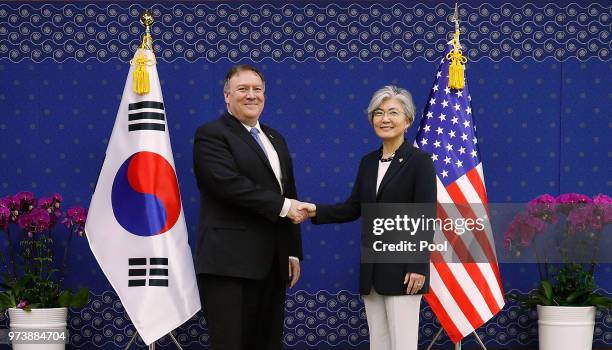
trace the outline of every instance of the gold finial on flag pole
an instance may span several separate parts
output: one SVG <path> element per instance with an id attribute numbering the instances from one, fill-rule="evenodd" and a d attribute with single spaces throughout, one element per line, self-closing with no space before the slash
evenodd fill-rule
<path id="1" fill-rule="evenodd" d="M 151 61 L 147 57 L 146 51 L 152 52 L 152 38 L 150 29 L 154 21 L 153 13 L 149 10 L 145 10 L 140 17 L 140 22 L 145 28 L 145 33 L 143 36 L 142 42 L 133 61 L 136 67 L 133 74 L 133 88 L 134 92 L 140 95 L 147 94 L 150 90 L 150 85 L 149 76 L 146 66 Z"/>
<path id="2" fill-rule="evenodd" d="M 460 34 L 459 15 L 458 5 L 456 2 L 455 6 L 455 10 L 452 21 L 454 22 L 455 28 L 455 32 L 451 44 L 454 46 L 446 57 L 450 61 L 449 74 L 448 87 L 452 89 L 463 89 L 465 85 L 464 72 L 464 66 L 467 61 L 466 57 L 462 55 L 462 51 L 459 39 Z"/>
<path id="3" fill-rule="evenodd" d="M 140 17 L 140 21 L 141 23 L 145 28 L 145 34 L 143 38 L 143 41 L 141 45 L 141 48 L 152 50 L 152 46 L 151 27 L 154 22 L 154 18 L 152 12 L 149 10 L 145 10 Z"/>

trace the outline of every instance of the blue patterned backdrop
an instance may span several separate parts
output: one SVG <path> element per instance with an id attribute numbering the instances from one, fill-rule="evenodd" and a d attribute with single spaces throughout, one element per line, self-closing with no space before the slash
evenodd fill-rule
<path id="1" fill-rule="evenodd" d="M 313 2 L 285 3 L 148 3 L 156 17 L 153 34 L 176 164 L 191 241 L 195 239 L 199 199 L 191 164 L 193 133 L 197 126 L 218 116 L 223 110 L 222 77 L 234 62 L 256 62 L 266 75 L 268 98 L 262 121 L 282 132 L 290 145 L 300 194 L 305 201 L 332 202 L 344 199 L 349 193 L 361 155 L 379 146 L 364 114 L 372 92 L 392 82 L 412 91 L 418 110 L 422 111 L 451 29 L 452 3 L 380 2 Z M 468 2 L 461 4 L 462 41 L 470 60 L 467 70 L 490 202 L 521 202 L 547 191 L 553 195 L 573 191 L 591 195 L 611 192 L 612 73 L 610 29 L 612 8 L 609 2 Z M 71 3 L 12 2 L 0 4 L 0 197 L 26 189 L 40 196 L 59 191 L 67 203 L 88 205 L 114 121 L 130 61 L 143 29 L 136 19 L 145 7 L 122 2 Z M 358 224 L 315 226 L 306 223 L 302 225 L 305 257 L 301 282 L 288 292 L 285 343 L 288 349 L 368 348 L 364 308 L 357 292 L 358 256 Z M 91 304 L 81 310 L 72 310 L 69 321 L 72 347 L 114 349 L 126 345 L 134 330 L 118 298 L 99 269 L 85 241 L 75 242 L 68 284 L 92 286 Z M 502 312 L 478 331 L 488 347 L 537 347 L 537 315 L 510 303 Z M 537 270 L 532 265 L 501 265 L 505 291 L 527 293 L 537 284 Z M 201 313 L 176 331 L 179 339 L 188 349 L 200 349 L 210 343 Z M 598 311 L 594 346 L 612 348 L 612 313 Z M 429 308 L 423 303 L 419 344 L 428 345 L 439 326 Z M 597 278 L 603 293 L 612 292 L 612 273 L 608 264 L 600 266 Z M 474 347 L 476 342 L 469 336 L 463 346 Z M 159 344 L 172 349 L 169 339 L 163 338 Z M 439 344 L 451 348 L 445 336 Z M 415 127 L 407 137 L 414 139 Z"/>

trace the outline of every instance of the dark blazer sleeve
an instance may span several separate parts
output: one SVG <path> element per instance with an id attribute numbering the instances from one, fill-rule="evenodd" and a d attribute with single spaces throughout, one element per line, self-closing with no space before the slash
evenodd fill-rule
<path id="1" fill-rule="evenodd" d="M 301 226 L 297 225 L 291 224 L 289 233 L 289 245 L 288 250 L 289 256 L 293 256 L 303 260 L 303 256 L 301 236 Z M 296 187 L 292 160 L 289 155 L 286 160 L 287 163 L 288 185 L 286 189 L 284 189 L 284 198 L 299 198 Z M 287 149 L 287 155 L 289 154 L 287 145 L 285 140 L 281 137 L 280 137 L 284 144 Z"/>
<path id="2" fill-rule="evenodd" d="M 435 168 L 431 159 L 427 153 L 421 153 L 417 155 L 419 157 L 415 165 L 416 167 L 414 189 L 414 203 L 429 203 L 432 205 L 427 207 L 426 217 L 436 217 L 437 188 Z M 429 276 L 430 267 L 428 263 L 421 264 L 406 264 L 406 271 L 420 274 L 425 276 Z M 434 230 L 430 230 L 428 231 L 418 233 L 421 235 L 420 240 L 426 240 L 431 243 L 433 239 Z"/>
<path id="3" fill-rule="evenodd" d="M 311 219 L 312 223 L 316 224 L 341 223 L 353 221 L 359 218 L 361 214 L 361 189 L 362 185 L 361 183 L 363 176 L 363 159 L 362 159 L 351 194 L 345 202 L 332 205 L 320 204 L 316 204 L 316 216 Z"/>
<path id="4" fill-rule="evenodd" d="M 247 177 L 241 174 L 235 161 L 223 131 L 209 125 L 204 125 L 197 130 L 194 139 L 194 170 L 198 186 L 201 191 L 210 191 L 215 197 L 233 204 L 253 211 L 273 222 L 279 221 L 279 214 L 284 203 L 284 197 L 275 191 L 263 188 Z"/>

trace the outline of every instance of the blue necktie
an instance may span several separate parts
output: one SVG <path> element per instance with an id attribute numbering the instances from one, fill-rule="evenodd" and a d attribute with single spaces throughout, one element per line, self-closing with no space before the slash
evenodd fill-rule
<path id="1" fill-rule="evenodd" d="M 265 149 L 263 144 L 259 136 L 259 130 L 255 128 L 251 128 L 250 132 L 251 134 L 254 138 L 261 148 L 267 159 L 268 157 L 268 156 Z"/>

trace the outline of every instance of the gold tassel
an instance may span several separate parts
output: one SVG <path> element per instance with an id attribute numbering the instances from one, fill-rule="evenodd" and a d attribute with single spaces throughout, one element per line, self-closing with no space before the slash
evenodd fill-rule
<path id="1" fill-rule="evenodd" d="M 448 87 L 452 89 L 456 89 L 458 90 L 463 89 L 465 85 L 464 74 L 464 66 L 467 61 L 466 57 L 462 55 L 462 51 L 459 42 L 459 30 L 456 30 L 453 38 L 451 44 L 454 46 L 446 57 L 446 59 L 450 61 Z"/>
<path id="2" fill-rule="evenodd" d="M 149 74 L 147 70 L 147 66 L 148 60 L 146 55 L 145 50 L 150 49 L 152 40 L 151 35 L 147 33 L 144 35 L 140 49 L 134 60 L 135 65 L 135 69 L 133 75 L 133 91 L 141 96 L 150 92 L 150 85 Z"/>
<path id="3" fill-rule="evenodd" d="M 146 94 L 150 92 L 150 87 L 149 76 L 148 72 L 146 68 L 147 61 L 143 50 L 142 49 L 135 59 L 135 65 L 136 67 L 133 74 L 133 88 L 134 92 L 140 95 Z"/>

